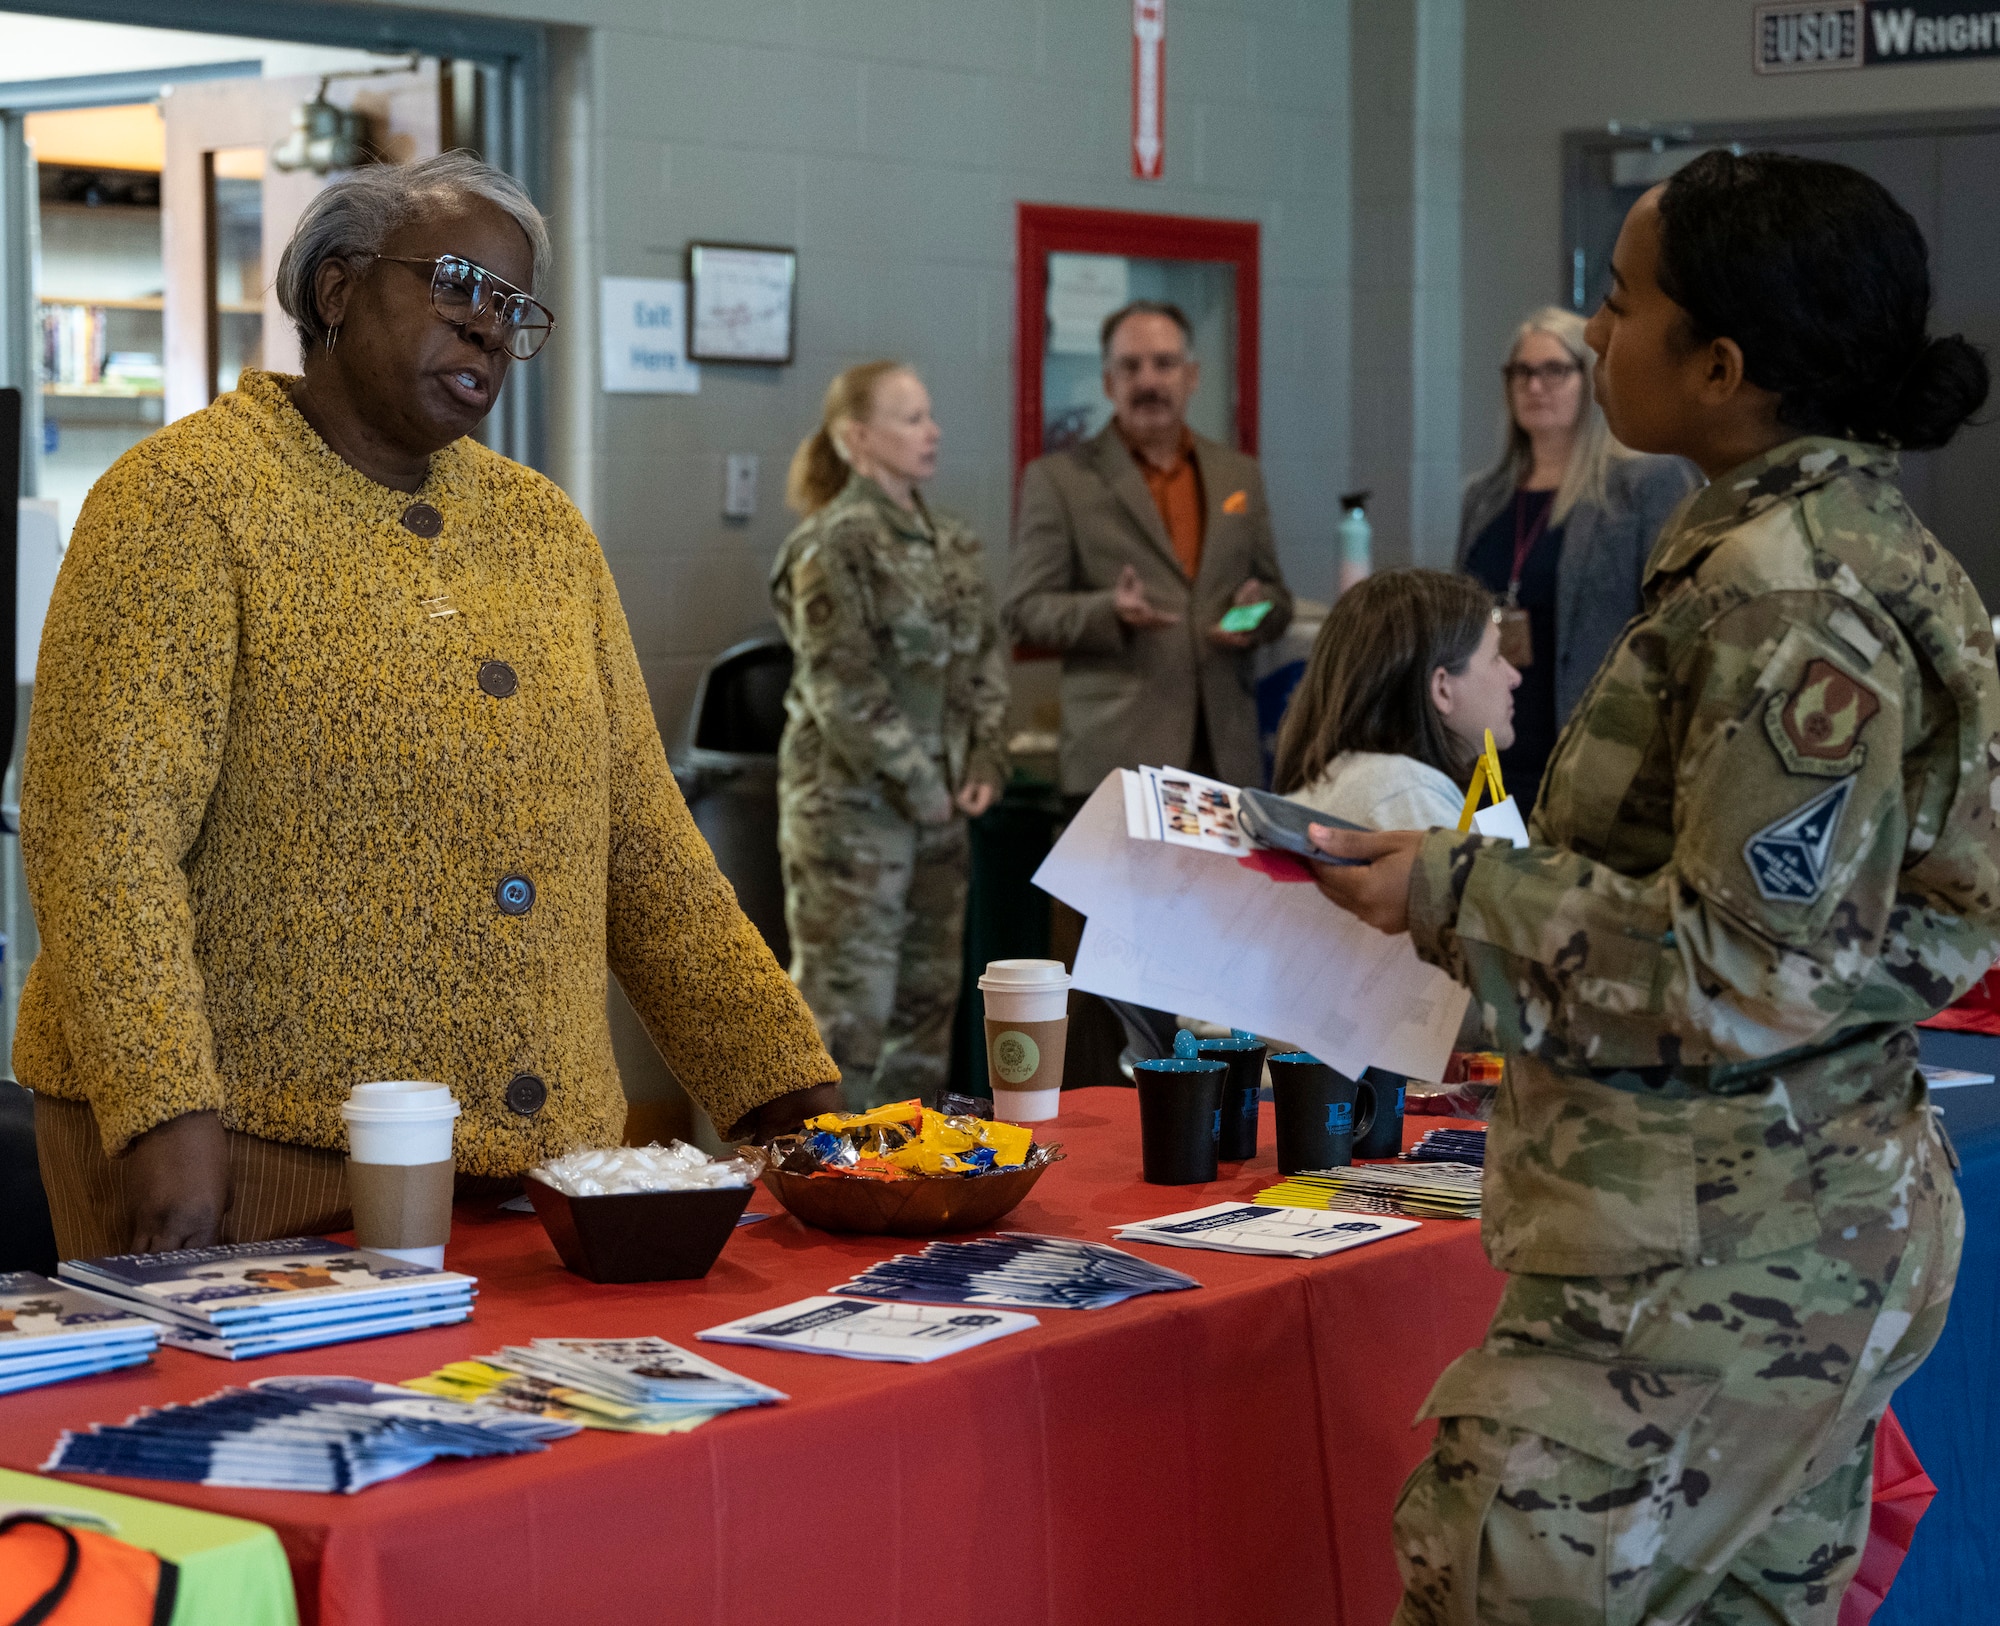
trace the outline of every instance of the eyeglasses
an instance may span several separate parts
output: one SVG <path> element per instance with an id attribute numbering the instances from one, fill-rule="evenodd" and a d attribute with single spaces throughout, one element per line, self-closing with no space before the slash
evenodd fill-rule
<path id="1" fill-rule="evenodd" d="M 441 320 L 460 328 L 488 318 L 495 324 L 503 347 L 514 360 L 530 360 L 545 344 L 557 320 L 548 308 L 483 267 L 460 256 L 448 255 L 432 259 L 380 255 L 376 256 L 395 263 L 432 268 L 430 293 L 433 310 Z"/>
<path id="2" fill-rule="evenodd" d="M 1583 371 L 1581 365 L 1575 361 L 1557 362 L 1552 361 L 1539 364 L 1508 363 L 1500 370 L 1509 385 L 1525 385 L 1533 381 L 1539 382 L 1546 388 L 1553 389 L 1570 377 Z"/>

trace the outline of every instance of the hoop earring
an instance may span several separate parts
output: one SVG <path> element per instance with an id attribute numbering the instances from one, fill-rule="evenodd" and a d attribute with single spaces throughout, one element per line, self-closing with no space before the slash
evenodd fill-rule
<path id="1" fill-rule="evenodd" d="M 335 325 L 329 328 L 325 340 L 325 349 L 330 353 L 336 346 L 341 329 L 339 325 Z"/>

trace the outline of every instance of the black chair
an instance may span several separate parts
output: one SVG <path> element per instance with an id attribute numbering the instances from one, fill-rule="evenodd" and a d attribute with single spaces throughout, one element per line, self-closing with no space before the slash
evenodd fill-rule
<path id="1" fill-rule="evenodd" d="M 697 826 L 736 893 L 746 916 L 757 926 L 780 965 L 789 963 L 789 940 L 784 917 L 784 887 L 778 852 L 777 752 L 785 721 L 784 696 L 792 675 L 793 655 L 782 636 L 775 631 L 739 642 L 715 658 L 699 683 L 686 737 L 671 755 L 671 766 Z"/>

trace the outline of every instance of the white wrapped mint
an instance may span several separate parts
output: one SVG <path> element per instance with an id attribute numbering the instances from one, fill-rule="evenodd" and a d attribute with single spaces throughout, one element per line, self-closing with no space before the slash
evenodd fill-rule
<path id="1" fill-rule="evenodd" d="M 667 1191 L 741 1187 L 752 1183 L 753 1169 L 740 1159 L 714 1160 L 697 1148 L 677 1140 L 667 1146 L 625 1147 L 580 1150 L 556 1159 L 532 1171 L 535 1177 L 565 1194 L 576 1197 Z"/>

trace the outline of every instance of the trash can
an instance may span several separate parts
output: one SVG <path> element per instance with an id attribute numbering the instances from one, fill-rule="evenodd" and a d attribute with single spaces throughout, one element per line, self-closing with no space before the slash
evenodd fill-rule
<path id="1" fill-rule="evenodd" d="M 789 964 L 789 943 L 784 914 L 784 890 L 778 848 L 777 751 L 785 720 L 783 698 L 792 674 L 793 655 L 781 634 L 774 630 L 742 641 L 717 656 L 699 682 L 685 739 L 670 755 L 672 769 L 698 828 L 736 892 L 745 914 L 756 925 L 781 966 Z"/>

